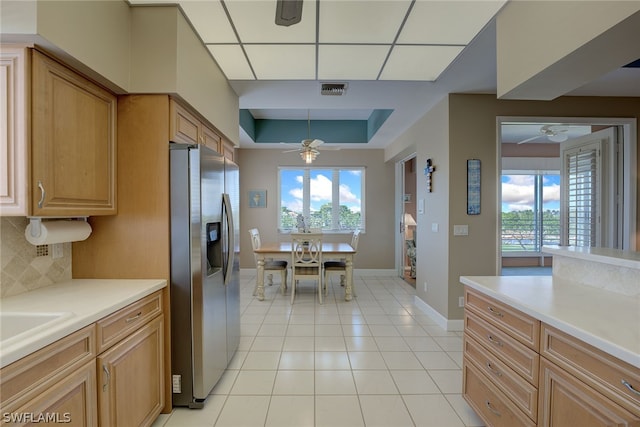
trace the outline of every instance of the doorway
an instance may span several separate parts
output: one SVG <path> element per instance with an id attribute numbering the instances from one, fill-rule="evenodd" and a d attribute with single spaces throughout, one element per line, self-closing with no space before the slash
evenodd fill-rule
<path id="1" fill-rule="evenodd" d="M 416 206 L 417 186 L 416 157 L 414 155 L 401 161 L 400 165 L 402 180 L 402 201 L 400 209 L 401 216 L 400 227 L 400 235 L 402 252 L 401 263 L 401 277 L 408 283 L 415 288 L 416 284 L 416 272 L 417 268 L 416 261 L 417 249 L 416 245 L 417 211 Z"/>
<path id="2" fill-rule="evenodd" d="M 636 184 L 633 175 L 637 169 L 635 120 L 626 119 L 540 118 L 498 117 L 498 125 L 498 198 L 498 271 L 503 275 L 526 269 L 537 270 L 542 274 L 551 274 L 551 257 L 545 255 L 541 247 L 546 245 L 573 244 L 587 239 L 571 239 L 573 226 L 583 227 L 585 217 L 593 218 L 592 224 L 600 223 L 610 238 L 589 240 L 588 246 L 599 246 L 635 250 L 635 241 L 629 237 L 636 235 Z M 598 139 L 604 128 L 615 146 L 610 146 L 603 158 L 608 160 L 597 171 L 606 188 L 589 190 L 589 200 L 606 195 L 601 213 L 583 206 L 576 217 L 576 207 L 572 206 L 572 196 L 585 191 L 587 174 L 593 183 L 596 170 L 571 172 L 568 162 L 596 156 L 583 148 L 575 149 L 570 147 L 583 146 L 589 141 Z M 579 202 L 581 207 L 585 199 L 580 195 Z M 578 175 L 583 178 L 579 183 L 575 179 Z M 571 188 L 577 182 L 580 188 Z"/>

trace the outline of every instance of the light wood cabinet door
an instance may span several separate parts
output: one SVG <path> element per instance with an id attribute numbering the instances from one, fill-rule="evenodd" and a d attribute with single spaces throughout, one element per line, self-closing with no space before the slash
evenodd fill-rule
<path id="1" fill-rule="evenodd" d="M 163 314 L 142 327 L 130 336 L 97 357 L 98 393 L 98 402 L 100 425 L 104 427 L 110 427 L 147 426 L 152 424 L 164 406 L 164 389 L 163 371 L 164 367 L 163 346 Z"/>
<path id="2" fill-rule="evenodd" d="M 43 54 L 34 50 L 32 56 L 32 147 L 31 208 L 33 216 L 81 216 L 108 215 L 116 213 L 116 96 Z"/>
<path id="3" fill-rule="evenodd" d="M 0 51 L 0 177 L 0 214 L 5 215 L 28 216 L 28 186 L 29 168 L 27 143 L 28 139 L 28 107 L 29 103 L 27 87 L 28 83 L 28 51 L 26 47 L 12 46 L 3 45 Z"/>
<path id="4" fill-rule="evenodd" d="M 541 374 L 540 385 L 541 389 L 539 407 L 539 426 L 554 427 L 577 426 L 583 427 L 640 426 L 640 418 L 627 411 L 568 373 L 542 357 L 541 364 Z"/>
<path id="5" fill-rule="evenodd" d="M 202 143 L 209 148 L 219 153 L 221 152 L 221 137 L 214 131 L 208 127 L 202 124 L 201 133 L 202 139 Z"/>
<path id="6" fill-rule="evenodd" d="M 198 144 L 200 141 L 200 123 L 198 119 L 185 108 L 172 99 L 170 102 L 170 113 L 169 140 L 176 143 L 193 144 Z"/>
<path id="7" fill-rule="evenodd" d="M 63 425 L 89 427 L 98 426 L 98 420 L 96 403 L 96 370 L 95 363 L 91 361 L 80 368 L 63 377 L 52 386 L 41 392 L 34 398 L 17 409 L 10 409 L 3 412 L 2 424 L 18 425 Z"/>

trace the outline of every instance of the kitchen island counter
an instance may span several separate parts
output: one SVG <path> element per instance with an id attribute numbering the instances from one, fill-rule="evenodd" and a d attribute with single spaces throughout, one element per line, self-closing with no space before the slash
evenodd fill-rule
<path id="1" fill-rule="evenodd" d="M 461 276 L 460 282 L 513 307 L 543 322 L 585 342 L 640 369 L 640 296 L 631 296 L 586 285 L 555 277 L 543 276 Z"/>

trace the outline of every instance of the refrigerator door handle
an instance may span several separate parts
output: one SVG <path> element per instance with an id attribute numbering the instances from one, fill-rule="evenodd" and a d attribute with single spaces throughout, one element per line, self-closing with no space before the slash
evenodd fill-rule
<path id="1" fill-rule="evenodd" d="M 234 259 L 235 255 L 235 237 L 232 212 L 230 199 L 228 193 L 223 193 L 223 211 L 226 221 L 227 231 L 226 229 L 227 240 L 226 238 L 227 244 L 227 263 L 224 274 L 224 283 L 227 285 L 232 273 L 232 269 L 235 261 Z"/>

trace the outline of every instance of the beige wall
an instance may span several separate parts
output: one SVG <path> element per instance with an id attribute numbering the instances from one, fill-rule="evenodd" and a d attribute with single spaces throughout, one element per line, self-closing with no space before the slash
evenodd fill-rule
<path id="1" fill-rule="evenodd" d="M 585 2 L 561 1 L 521 1 L 508 2 L 496 17 L 497 93 L 501 99 L 524 99 L 551 100 L 600 77 L 638 58 L 637 41 L 640 37 L 640 1 L 589 1 Z M 567 31 L 567 23 L 571 29 Z M 615 47 L 608 49 L 603 46 Z"/>
<path id="2" fill-rule="evenodd" d="M 188 103 L 232 142 L 239 145 L 239 129 L 238 98 L 208 51 L 197 37 L 177 6 L 151 6 L 131 7 L 123 0 L 68 1 L 42 0 L 35 2 L 0 1 L 2 41 L 34 42 L 69 65 L 119 94 L 130 93 L 163 93 L 176 94 Z"/>
<path id="3" fill-rule="evenodd" d="M 366 186 L 365 190 L 366 216 L 366 231 L 360 237 L 358 254 L 354 262 L 354 269 L 395 270 L 395 207 L 393 202 L 395 189 L 394 168 L 393 163 L 384 163 L 384 150 L 359 150 L 322 151 L 312 166 L 366 166 Z M 277 232 L 277 178 L 278 166 L 305 166 L 297 153 L 282 154 L 282 150 L 266 149 L 241 149 L 237 151 L 240 170 L 240 241 L 241 253 L 240 264 L 241 268 L 256 268 L 251 246 L 248 230 L 255 227 L 259 228 L 263 242 L 284 240 L 287 236 L 279 236 Z M 247 193 L 251 189 L 267 189 L 267 208 L 248 208 Z M 328 241 L 348 241 L 351 236 L 343 235 L 327 236 Z"/>
<path id="4" fill-rule="evenodd" d="M 463 310 L 458 307 L 458 299 L 462 294 L 462 285 L 458 282 L 461 275 L 496 275 L 497 257 L 497 167 L 496 116 L 553 117 L 603 117 L 640 119 L 640 98 L 574 97 L 562 97 L 552 101 L 520 101 L 498 100 L 495 95 L 474 95 L 452 94 L 429 112 L 386 151 L 386 157 L 395 160 L 412 145 L 418 154 L 418 168 L 423 167 L 427 157 L 432 158 L 436 169 L 433 180 L 433 193 L 425 193 L 424 179 L 418 178 L 418 199 L 425 195 L 425 214 L 417 216 L 417 296 L 448 320 L 462 319 Z M 469 157 L 481 159 L 482 171 L 481 215 L 466 216 L 466 161 Z M 469 237 L 452 236 L 454 224 L 469 224 Z M 434 233 L 431 229 L 433 223 L 439 223 L 439 231 Z M 636 245 L 640 248 L 640 231 L 636 235 Z M 425 281 L 428 288 L 424 292 Z"/>

